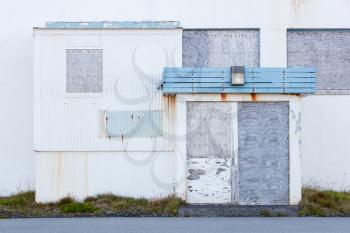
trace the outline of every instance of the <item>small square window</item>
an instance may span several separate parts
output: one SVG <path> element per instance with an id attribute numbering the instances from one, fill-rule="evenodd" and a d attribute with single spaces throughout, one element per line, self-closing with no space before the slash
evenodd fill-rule
<path id="1" fill-rule="evenodd" d="M 103 53 L 102 49 L 66 49 L 66 67 L 67 71 L 66 84 L 66 93 L 99 93 L 103 91 L 103 65 L 102 61 L 103 57 Z"/>

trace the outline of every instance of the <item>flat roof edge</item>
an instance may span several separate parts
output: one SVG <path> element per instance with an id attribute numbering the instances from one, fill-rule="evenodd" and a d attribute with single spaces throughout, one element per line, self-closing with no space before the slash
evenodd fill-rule
<path id="1" fill-rule="evenodd" d="M 56 22 L 46 22 L 44 29 L 177 29 L 181 28 L 179 21 L 100 21 L 78 22 L 68 22 L 58 21 Z"/>

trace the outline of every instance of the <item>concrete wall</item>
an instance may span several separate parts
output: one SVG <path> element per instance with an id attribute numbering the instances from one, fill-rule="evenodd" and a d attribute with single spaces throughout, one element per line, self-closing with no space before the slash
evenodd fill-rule
<path id="1" fill-rule="evenodd" d="M 209 0 L 194 1 L 150 0 L 111 1 L 113 0 L 89 1 L 78 0 L 73 2 L 66 0 L 56 2 L 40 0 L 27 1 L 21 0 L 5 1 L 1 6 L 0 23 L 0 69 L 1 73 L 0 86 L 0 105 L 5 113 L 0 116 L 0 160 L 0 194 L 4 195 L 15 192 L 19 189 L 34 188 L 34 181 L 35 159 L 32 150 L 33 133 L 32 86 L 33 81 L 32 34 L 32 26 L 42 26 L 47 21 L 128 20 L 180 20 L 184 28 L 260 28 L 260 66 L 287 66 L 286 28 L 350 28 L 350 2 L 342 0 L 333 1 L 325 0 L 288 0 L 284 1 L 268 0 L 226 0 L 219 3 Z M 349 114 L 348 109 L 343 106 L 349 102 L 349 96 L 313 96 L 304 99 L 304 106 L 313 106 L 304 115 L 303 125 L 312 124 L 324 125 L 322 119 L 313 109 L 326 99 L 333 112 L 327 112 L 325 116 L 334 117 L 334 111 L 345 120 L 341 122 L 335 118 L 326 119 L 339 122 L 340 128 L 320 127 L 317 135 L 314 129 L 305 128 L 303 132 L 304 143 L 313 142 L 303 154 L 304 170 L 312 169 L 312 167 L 326 167 L 330 164 L 339 163 L 342 167 L 334 167 L 335 172 L 330 172 L 326 174 L 324 169 L 318 169 L 313 173 L 308 175 L 304 171 L 304 177 L 314 176 L 318 177 L 327 175 L 335 184 L 326 187 L 342 189 L 350 186 L 350 180 L 343 175 L 349 173 L 350 169 L 345 162 L 350 151 L 348 145 L 349 138 L 347 121 Z M 325 146 L 332 148 L 337 159 L 321 148 Z M 323 142 L 320 137 L 327 138 Z M 325 158 L 321 160 L 316 158 Z"/>
<path id="2" fill-rule="evenodd" d="M 302 167 L 303 181 L 304 185 L 308 185 L 323 188 L 339 190 L 350 190 L 350 138 L 349 134 L 350 124 L 349 118 L 350 114 L 350 95 L 317 95 L 308 97 L 303 99 L 302 104 Z"/>

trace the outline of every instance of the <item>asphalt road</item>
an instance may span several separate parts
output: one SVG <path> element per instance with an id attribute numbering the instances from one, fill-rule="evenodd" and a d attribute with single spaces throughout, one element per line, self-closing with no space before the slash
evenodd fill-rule
<path id="1" fill-rule="evenodd" d="M 245 233 L 342 233 L 350 233 L 350 218 L 55 218 L 49 219 L 20 219 L 0 220 L 0 232 L 3 233 L 107 233 L 111 232 L 116 233 L 143 233 L 147 232 L 162 233 L 212 233 L 227 232 L 232 233 L 236 232 Z"/>

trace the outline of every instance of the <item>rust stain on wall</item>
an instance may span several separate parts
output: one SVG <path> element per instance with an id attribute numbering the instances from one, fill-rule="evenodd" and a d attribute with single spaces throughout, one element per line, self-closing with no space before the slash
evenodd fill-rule
<path id="1" fill-rule="evenodd" d="M 174 113 L 175 111 L 175 95 L 171 95 L 170 97 L 169 95 L 169 105 L 171 113 Z"/>
<path id="2" fill-rule="evenodd" d="M 84 195 L 88 196 L 89 192 L 89 185 L 88 168 L 89 158 L 88 153 L 83 153 L 84 159 L 84 176 L 85 180 L 84 178 L 85 183 L 84 184 Z"/>
<path id="3" fill-rule="evenodd" d="M 249 94 L 251 95 L 251 100 L 253 101 L 257 101 L 257 95 L 258 94 L 254 93 Z"/>
<path id="4" fill-rule="evenodd" d="M 56 155 L 57 161 L 56 160 L 57 164 L 56 177 L 56 198 L 59 199 L 60 195 L 60 188 L 61 182 L 60 182 L 62 172 L 61 170 L 62 166 L 61 167 L 63 156 L 61 152 L 57 152 L 57 157 Z"/>
<path id="5" fill-rule="evenodd" d="M 221 101 L 227 101 L 227 94 L 225 93 L 221 93 L 220 96 Z"/>
<path id="6" fill-rule="evenodd" d="M 175 95 L 166 95 L 165 97 L 164 95 L 166 105 L 165 108 L 165 110 L 167 114 L 169 119 L 171 120 L 171 119 L 175 113 Z"/>

